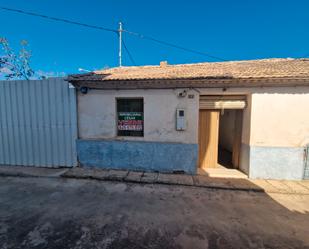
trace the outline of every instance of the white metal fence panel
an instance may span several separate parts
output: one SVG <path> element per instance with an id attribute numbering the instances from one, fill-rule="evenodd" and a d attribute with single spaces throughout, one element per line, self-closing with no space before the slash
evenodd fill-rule
<path id="1" fill-rule="evenodd" d="M 68 83 L 61 78 L 52 78 L 44 80 L 18 81 L 0 81 L 0 164 L 9 165 L 40 166 L 50 167 L 69 166 L 77 166 L 76 148 L 75 141 L 77 137 L 77 125 L 76 96 L 74 88 L 70 88 Z"/>

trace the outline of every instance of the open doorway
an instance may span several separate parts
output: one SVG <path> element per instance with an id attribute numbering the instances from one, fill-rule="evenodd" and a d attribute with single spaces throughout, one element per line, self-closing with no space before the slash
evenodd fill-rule
<path id="1" fill-rule="evenodd" d="M 218 164 L 218 167 L 222 167 L 231 169 L 235 169 L 239 168 L 239 161 L 241 141 L 242 123 L 242 110 L 232 109 L 228 109 L 226 110 L 222 110 L 220 114 L 219 122 L 219 126 L 218 137 L 219 135 L 218 144 L 218 156 L 217 160 Z"/>
<path id="2" fill-rule="evenodd" d="M 226 176 L 230 177 L 231 176 L 239 178 L 248 177 L 238 170 L 240 165 L 241 139 L 242 133 L 243 111 L 246 107 L 246 96 L 240 95 L 201 95 L 199 103 L 199 123 L 198 140 L 199 150 L 198 173 L 216 177 Z"/>
<path id="3" fill-rule="evenodd" d="M 220 110 L 200 110 L 199 115 L 199 168 L 205 169 L 210 168 L 226 168 L 235 169 L 239 168 L 242 127 L 242 110 L 234 109 L 224 109 Z"/>

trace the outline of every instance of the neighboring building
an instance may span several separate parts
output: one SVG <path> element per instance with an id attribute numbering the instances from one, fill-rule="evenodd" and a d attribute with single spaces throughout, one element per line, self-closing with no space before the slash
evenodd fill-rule
<path id="1" fill-rule="evenodd" d="M 79 138 L 77 142 L 78 160 L 81 165 L 114 168 L 159 171 L 182 171 L 195 174 L 199 168 L 218 167 L 218 163 L 225 166 L 239 169 L 252 178 L 295 179 L 303 179 L 309 173 L 306 167 L 306 148 L 309 142 L 309 59 L 266 59 L 261 60 L 175 65 L 169 65 L 164 61 L 158 66 L 123 67 L 103 70 L 81 75 L 72 75 L 68 79 L 78 90 L 78 128 Z"/>

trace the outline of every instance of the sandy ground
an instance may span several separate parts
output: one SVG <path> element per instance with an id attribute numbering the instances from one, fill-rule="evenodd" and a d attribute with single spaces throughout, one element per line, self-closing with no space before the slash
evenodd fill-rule
<path id="1" fill-rule="evenodd" d="M 53 178 L 34 178 L 0 177 L 0 248 L 110 248 L 161 248 L 188 248 L 192 249 L 205 248 L 309 248 L 309 195 L 283 195 L 275 194 L 271 196 L 263 193 L 223 190 L 215 190 L 191 187 L 131 184 L 85 180 Z"/>

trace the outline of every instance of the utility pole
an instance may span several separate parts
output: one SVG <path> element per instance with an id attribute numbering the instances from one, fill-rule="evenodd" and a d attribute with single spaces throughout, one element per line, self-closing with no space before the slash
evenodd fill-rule
<path id="1" fill-rule="evenodd" d="M 118 29 L 119 35 L 119 67 L 122 67 L 122 33 L 123 31 L 122 26 L 122 22 L 119 22 L 119 31 Z"/>

